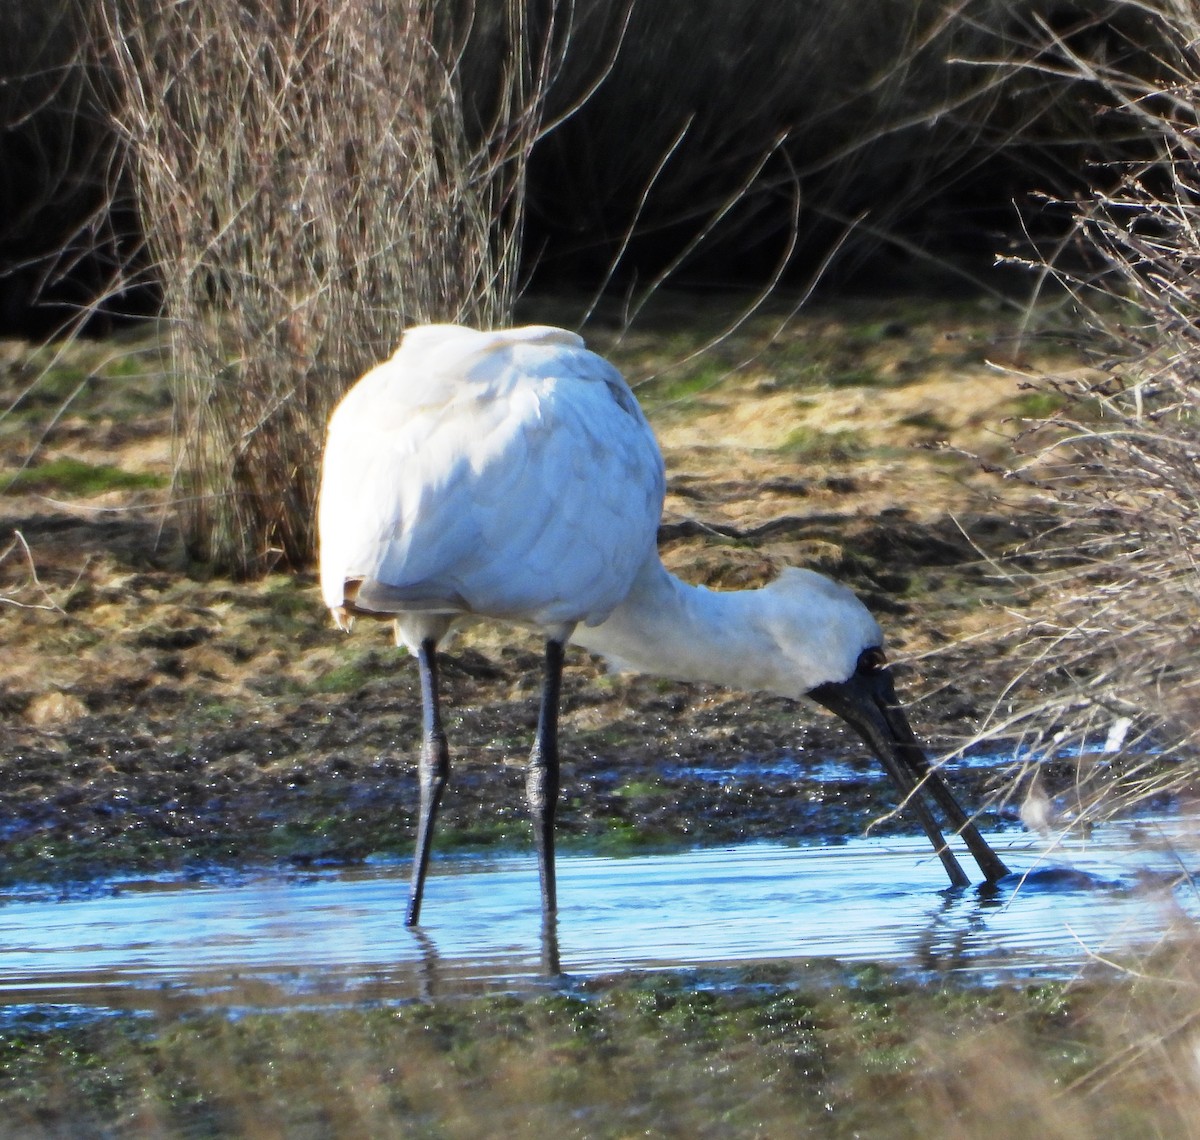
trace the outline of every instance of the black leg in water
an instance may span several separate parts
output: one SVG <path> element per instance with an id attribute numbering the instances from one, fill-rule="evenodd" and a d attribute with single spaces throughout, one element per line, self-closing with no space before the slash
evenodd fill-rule
<path id="1" fill-rule="evenodd" d="M 542 918 L 541 942 L 542 962 L 542 969 L 547 976 L 555 977 L 561 974 L 560 958 L 556 914 L 544 912 Z"/>
<path id="2" fill-rule="evenodd" d="M 537 731 L 528 764 L 526 790 L 538 859 L 543 915 L 544 921 L 557 913 L 554 846 L 554 822 L 559 790 L 558 711 L 564 655 L 564 643 L 548 639 L 545 648 L 544 682 Z"/>
<path id="3" fill-rule="evenodd" d="M 449 774 L 449 757 L 447 740 L 441 723 L 438 693 L 436 642 L 427 638 L 420 644 L 418 658 L 422 695 L 423 721 L 423 736 L 419 765 L 420 807 L 410 893 L 405 925 L 414 926 L 418 923 L 430 853 L 434 823 Z"/>

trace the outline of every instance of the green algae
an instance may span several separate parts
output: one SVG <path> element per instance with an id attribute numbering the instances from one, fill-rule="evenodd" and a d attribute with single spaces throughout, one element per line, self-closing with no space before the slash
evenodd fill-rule
<path id="1" fill-rule="evenodd" d="M 1088 987 L 982 988 L 920 984 L 872 966 L 849 971 L 828 963 L 798 961 L 744 969 L 711 969 L 550 984 L 540 992 L 411 1002 L 396 1006 L 204 1014 L 187 1006 L 153 1016 L 68 1017 L 65 1022 L 35 1009 L 10 1017 L 0 1036 L 0 1108 L 14 1135 L 207 1136 L 411 1136 L 714 1137 L 865 1136 L 902 1137 L 983 1136 L 967 1106 L 941 1119 L 935 1109 L 958 1084 L 974 1039 L 992 1034 L 1027 1062 L 1045 1088 L 1070 1088 L 1095 1064 L 1104 1032 L 1084 1015 L 1100 998 Z M 1170 1110 L 1148 1102 L 1121 1115 L 1146 1125 L 1170 1117 Z M 1115 1115 L 1080 1096 L 1080 1109 L 1100 1127 Z M 1012 1119 L 991 1118 L 987 1136 L 1016 1136 Z M 1023 1090 L 1035 1104 L 1040 1088 Z M 1133 1135 L 1127 1127 L 1105 1135 Z"/>

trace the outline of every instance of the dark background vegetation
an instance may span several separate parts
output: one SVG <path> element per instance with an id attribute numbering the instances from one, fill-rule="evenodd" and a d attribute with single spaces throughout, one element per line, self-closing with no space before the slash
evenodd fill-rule
<path id="1" fill-rule="evenodd" d="M 823 276 L 828 285 L 874 288 L 934 287 L 963 275 L 988 277 L 993 257 L 1034 240 L 1050 243 L 1066 229 L 1066 212 L 1045 203 L 1076 196 L 1109 177 L 1111 160 L 1138 140 L 1099 112 L 1109 100 L 1102 88 L 1058 65 L 1063 48 L 1144 74 L 1156 66 L 1156 26 L 1137 5 L 1044 0 L 931 2 L 795 0 L 767 5 L 731 5 L 719 0 L 627 4 L 622 0 L 580 2 L 569 30 L 559 20 L 562 60 L 549 90 L 549 129 L 533 149 L 523 238 L 525 279 L 538 286 L 635 291 L 669 273 L 679 283 L 717 287 L 766 281 L 807 282 L 836 248 Z M 96 323 L 153 312 L 160 293 L 146 259 L 119 143 L 106 126 L 97 99 L 105 78 L 81 62 L 75 0 L 7 0 L 0 16 L 0 333 L 41 335 L 63 323 L 70 311 L 103 296 Z M 486 102 L 505 47 L 492 14 L 455 4 L 448 41 L 468 36 L 462 84 L 468 118 L 487 125 L 496 111 Z M 545 13 L 530 4 L 534 26 Z"/>
<path id="2" fill-rule="evenodd" d="M 1098 370 L 1067 384 L 1047 378 L 1047 399 L 1050 454 L 1033 453 L 1022 470 L 1069 536 L 1057 618 L 1047 621 L 1044 595 L 1030 612 L 1028 676 L 1071 706 L 1030 712 L 1056 738 L 1075 717 L 1135 717 L 1166 683 L 1188 695 L 1194 657 L 1196 223 L 1197 8 L 1180 0 L 879 0 L 732 5 L 722 0 L 521 0 L 373 6 L 369 0 L 215 0 L 188 8 L 139 0 L 9 0 L 0 16 L 0 331 L 34 336 L 153 313 L 166 297 L 178 454 L 173 489 L 190 557 L 212 570 L 244 577 L 307 565 L 313 552 L 311 475 L 331 402 L 416 319 L 506 319 L 518 284 L 623 301 L 598 312 L 622 321 L 663 282 L 710 289 L 819 285 L 895 296 L 941 288 L 1056 287 Z M 1168 710 L 1189 738 L 1200 721 L 1190 694 Z M 222 133 L 246 106 L 283 117 Z M 308 65 L 289 72 L 277 60 L 288 51 Z M 373 135 L 361 123 L 383 103 Z M 189 119 L 188 97 L 207 112 Z"/>

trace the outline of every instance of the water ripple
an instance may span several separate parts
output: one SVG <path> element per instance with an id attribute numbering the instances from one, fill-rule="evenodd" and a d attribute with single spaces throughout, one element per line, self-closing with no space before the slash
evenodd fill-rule
<path id="1" fill-rule="evenodd" d="M 1200 865 L 1193 822 L 1176 819 L 1098 826 L 1088 839 L 1046 847 L 1004 832 L 990 838 L 1016 872 L 992 888 L 947 889 L 940 865 L 920 838 L 861 838 L 827 848 L 758 844 L 628 858 L 564 857 L 559 862 L 558 952 L 564 972 L 578 977 L 625 970 L 811 958 L 882 962 L 917 970 L 964 973 L 983 978 L 1069 975 L 1089 963 L 1140 954 L 1190 924 L 1200 907 L 1188 872 Z M 321 1000 L 385 1000 L 532 985 L 543 977 L 547 951 L 540 920 L 536 871 L 532 858 L 437 860 L 428 885 L 422 930 L 404 928 L 405 867 L 396 865 L 293 875 L 269 873 L 200 881 L 166 877 L 111 882 L 106 890 L 60 900 L 12 893 L 0 897 L 0 994 L 7 1004 L 56 1002 L 102 1008 L 152 1008 L 171 1003 L 258 1005 Z"/>

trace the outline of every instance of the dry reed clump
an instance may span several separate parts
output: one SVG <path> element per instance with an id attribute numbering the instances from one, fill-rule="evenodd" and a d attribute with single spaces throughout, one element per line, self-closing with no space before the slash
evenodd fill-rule
<path id="1" fill-rule="evenodd" d="M 326 415 L 346 383 L 392 350 L 406 324 L 439 320 L 502 321 L 515 294 L 526 151 L 536 130 L 544 62 L 527 58 L 516 2 L 490 15 L 500 35 L 510 35 L 493 103 L 497 115 L 481 139 L 469 141 L 458 77 L 459 48 L 429 2 L 382 5 L 365 0 L 300 0 L 282 6 L 261 0 L 191 0 L 165 5 L 137 0 L 104 0 L 89 13 L 95 49 L 110 83 L 106 101 L 134 167 L 141 221 L 163 289 L 176 374 L 176 493 L 187 542 L 194 556 L 246 575 L 280 564 L 303 565 L 312 555 L 312 509 Z"/>
<path id="2" fill-rule="evenodd" d="M 1038 270 L 1065 287 L 1090 332 L 1097 372 L 1088 382 L 1041 377 L 1035 384 L 1059 407 L 1028 434 L 1019 474 L 1036 482 L 1059 524 L 1031 551 L 1042 564 L 1031 580 L 1040 597 L 1036 617 L 1021 630 L 1021 670 L 1008 695 L 1022 693 L 1011 712 L 994 717 L 991 734 L 1022 732 L 1035 753 L 1075 754 L 1079 759 L 1070 777 L 1076 810 L 1108 810 L 1142 801 L 1161 791 L 1186 791 L 1195 781 L 1194 747 L 1200 732 L 1200 579 L 1195 558 L 1200 546 L 1200 375 L 1200 194 L 1196 108 L 1200 99 L 1200 18 L 1191 5 L 1139 6 L 1162 42 L 1155 81 L 1139 78 L 1104 58 L 1085 59 L 1057 40 L 1048 45 L 1053 67 L 1086 81 L 1102 96 L 1111 117 L 1141 139 L 1142 158 L 1108 165 L 1095 179 L 1109 186 L 1076 203 L 1076 221 L 1069 239 Z"/>

